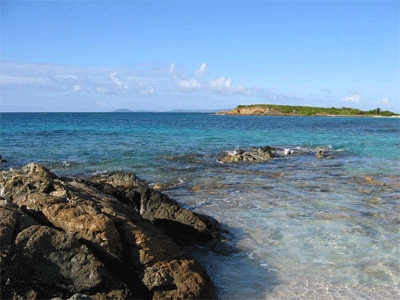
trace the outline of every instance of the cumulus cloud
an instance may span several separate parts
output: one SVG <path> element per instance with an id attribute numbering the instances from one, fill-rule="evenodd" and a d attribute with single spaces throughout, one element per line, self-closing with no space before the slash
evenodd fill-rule
<path id="1" fill-rule="evenodd" d="M 117 75 L 118 75 L 118 72 L 116 71 L 111 73 L 110 72 L 110 76 L 113 82 L 118 86 L 125 89 L 129 89 L 129 86 L 125 83 L 120 80 Z"/>
<path id="2" fill-rule="evenodd" d="M 182 92 L 189 93 L 201 92 L 211 94 L 216 94 L 226 96 L 243 96 L 247 97 L 251 96 L 278 102 L 281 101 L 298 101 L 303 99 L 299 97 L 295 97 L 277 93 L 267 89 L 262 89 L 258 87 L 247 87 L 242 84 L 235 84 L 231 78 L 227 78 L 223 76 L 213 79 L 208 80 L 204 78 L 207 72 L 207 65 L 204 61 L 200 68 L 192 73 L 193 75 L 188 77 L 185 73 L 178 69 L 174 63 L 170 64 L 169 72 L 177 89 Z"/>
<path id="3" fill-rule="evenodd" d="M 144 95 L 149 95 L 154 94 L 154 88 L 149 88 L 151 89 L 145 89 L 139 90 L 139 94 Z"/>
<path id="4" fill-rule="evenodd" d="M 181 90 L 188 92 L 195 92 L 201 89 L 202 85 L 198 80 L 192 79 L 190 80 L 179 80 L 177 83 L 178 88 Z"/>
<path id="5" fill-rule="evenodd" d="M 237 85 L 232 84 L 232 79 L 228 78 L 228 79 L 223 78 L 225 77 L 220 77 L 216 79 L 209 81 L 206 88 L 208 93 L 217 93 L 223 95 L 231 96 L 232 95 L 241 95 L 250 96 L 252 93 L 249 89 L 242 85 L 241 84 Z"/>
<path id="6" fill-rule="evenodd" d="M 381 101 L 382 103 L 386 104 L 390 103 L 389 102 L 388 98 L 384 97 L 386 98 L 382 98 Z"/>
<path id="7" fill-rule="evenodd" d="M 269 90 L 234 82 L 230 77 L 222 76 L 215 78 L 207 78 L 208 68 L 207 62 L 203 62 L 198 70 L 188 71 L 180 68 L 174 63 L 164 66 L 132 68 L 91 68 L 51 64 L 2 62 L 1 67 L 0 81 L 2 90 L 9 92 L 16 91 L 33 92 L 60 92 L 81 94 L 88 93 L 107 95 L 127 95 L 134 94 L 143 95 L 163 94 L 170 94 L 174 92 L 187 93 L 198 93 L 228 96 L 256 97 L 277 102 L 290 101 L 299 99 Z"/>
<path id="8" fill-rule="evenodd" d="M 200 68 L 200 69 L 197 70 L 193 73 L 197 76 L 200 77 L 205 75 L 207 71 L 207 64 L 203 62 Z"/>
<path id="9" fill-rule="evenodd" d="M 342 101 L 354 103 L 359 103 L 361 100 L 361 94 L 354 94 L 356 95 L 348 96 L 343 98 Z"/>

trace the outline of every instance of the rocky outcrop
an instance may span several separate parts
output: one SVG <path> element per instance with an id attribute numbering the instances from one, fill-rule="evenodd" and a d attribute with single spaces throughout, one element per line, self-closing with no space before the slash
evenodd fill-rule
<path id="1" fill-rule="evenodd" d="M 206 272 L 189 252 L 192 246 L 200 244 L 220 253 L 234 251 L 225 237 L 227 233 L 215 219 L 182 208 L 176 201 L 149 187 L 132 173 L 115 173 L 108 176 L 84 178 L 59 178 L 44 167 L 36 164 L 30 164 L 20 169 L 0 173 L 0 194 L 5 199 L 0 201 L 1 285 L 1 298 L 27 299 L 88 297 L 96 299 L 215 299 L 214 286 Z"/>
<path id="2" fill-rule="evenodd" d="M 299 114 L 295 111 L 294 111 L 290 113 L 284 113 L 280 111 L 273 108 L 258 106 L 240 106 L 228 111 L 221 111 L 216 113 L 216 115 L 240 115 L 255 116 L 259 116 L 263 115 L 268 116 L 268 115 L 273 116 L 296 116 Z"/>
<path id="3" fill-rule="evenodd" d="M 104 265 L 87 247 L 82 244 L 74 237 L 66 233 L 47 226 L 35 225 L 24 230 L 17 235 L 15 242 L 15 254 L 12 260 L 13 265 L 17 267 L 17 275 L 14 279 L 15 283 L 22 282 L 33 287 L 44 296 L 51 297 L 53 292 L 60 290 L 71 292 L 78 292 L 89 291 L 99 286 L 106 278 L 109 275 Z"/>
<path id="4" fill-rule="evenodd" d="M 271 160 L 275 155 L 275 149 L 266 145 L 265 147 L 253 147 L 247 150 L 237 149 L 231 152 L 222 152 L 217 155 L 217 160 L 221 162 L 226 162 L 230 163 L 235 162 L 263 162 Z"/>

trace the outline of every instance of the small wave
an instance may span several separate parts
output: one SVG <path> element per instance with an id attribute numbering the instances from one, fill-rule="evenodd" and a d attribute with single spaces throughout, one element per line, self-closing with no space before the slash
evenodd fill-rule
<path id="1" fill-rule="evenodd" d="M 340 152 L 351 151 L 347 148 L 341 148 L 335 149 L 330 145 L 326 145 L 322 146 L 309 147 L 305 146 L 299 146 L 289 147 L 285 146 L 281 147 L 282 146 L 275 147 L 275 152 L 277 156 L 281 156 L 282 157 L 286 156 L 301 155 L 313 155 L 320 152 L 331 153 Z"/>
<path id="2" fill-rule="evenodd" d="M 106 170 L 97 170 L 93 172 L 92 171 L 91 175 L 96 176 L 100 176 L 108 173 L 108 171 Z"/>

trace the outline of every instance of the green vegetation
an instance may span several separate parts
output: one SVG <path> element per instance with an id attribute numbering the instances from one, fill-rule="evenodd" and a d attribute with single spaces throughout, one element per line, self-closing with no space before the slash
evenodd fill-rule
<path id="1" fill-rule="evenodd" d="M 389 111 L 382 111 L 379 107 L 373 110 L 367 111 L 363 111 L 359 109 L 343 107 L 341 108 L 334 108 L 336 107 L 329 108 L 302 106 L 277 105 L 261 104 L 256 104 L 254 105 L 240 105 L 236 108 L 249 108 L 258 107 L 262 109 L 267 109 L 274 110 L 283 114 L 290 114 L 302 116 L 334 115 L 335 116 L 386 116 L 384 117 L 393 116 L 400 116 L 400 115 Z"/>

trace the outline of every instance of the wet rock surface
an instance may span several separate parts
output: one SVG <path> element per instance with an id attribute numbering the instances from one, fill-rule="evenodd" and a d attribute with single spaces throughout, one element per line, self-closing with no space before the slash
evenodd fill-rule
<path id="1" fill-rule="evenodd" d="M 114 173 L 108 176 L 81 178 L 59 178 L 44 167 L 32 163 L 19 170 L 12 170 L 0 173 L 0 190 L 2 198 L 0 205 L 1 281 L 1 299 L 76 299 L 215 299 L 214 286 L 208 274 L 191 255 L 190 250 L 198 244 L 220 253 L 234 251 L 226 237 L 227 233 L 217 221 L 210 217 L 198 214 L 183 208 L 173 199 L 149 187 L 132 173 Z"/>
<path id="2" fill-rule="evenodd" d="M 266 145 L 265 147 L 253 147 L 247 150 L 237 149 L 233 151 L 229 152 L 222 152 L 217 155 L 217 160 L 221 162 L 229 163 L 242 162 L 254 162 L 256 163 L 268 161 L 275 157 L 275 149 Z"/>

